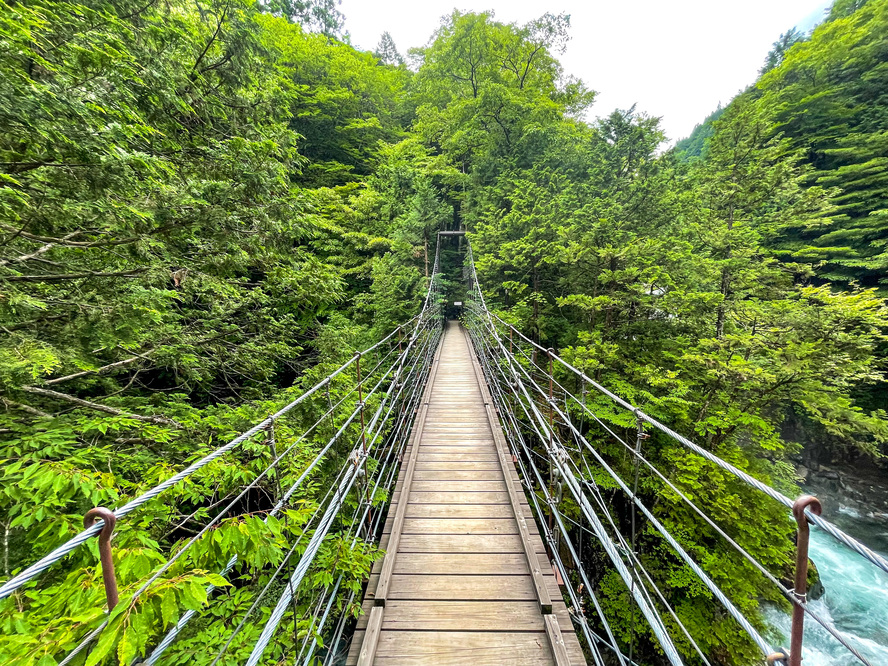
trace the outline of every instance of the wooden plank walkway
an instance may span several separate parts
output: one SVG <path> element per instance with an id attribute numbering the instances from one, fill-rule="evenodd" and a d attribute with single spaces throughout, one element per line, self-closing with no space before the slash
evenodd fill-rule
<path id="1" fill-rule="evenodd" d="M 375 566 L 364 597 L 363 608 L 346 662 L 348 666 L 359 664 L 469 664 L 476 666 L 507 664 L 585 664 L 585 660 L 514 467 L 468 336 L 457 323 L 448 322 L 404 458 L 381 542 L 387 556 Z"/>

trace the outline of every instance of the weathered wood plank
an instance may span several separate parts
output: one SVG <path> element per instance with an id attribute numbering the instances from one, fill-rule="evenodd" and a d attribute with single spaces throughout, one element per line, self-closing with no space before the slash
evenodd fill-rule
<path id="1" fill-rule="evenodd" d="M 427 434 L 422 440 L 421 446 L 439 446 L 448 445 L 471 446 L 491 446 L 495 443 L 492 436 L 486 433 L 473 432 L 469 433 L 457 433 L 450 431 L 446 433 Z"/>
<path id="2" fill-rule="evenodd" d="M 405 553 L 418 552 L 459 553 L 519 553 L 524 552 L 521 540 L 517 535 L 509 534 L 440 534 L 436 535 L 422 534 L 404 534 L 401 541 L 401 551 Z M 539 551 L 544 552 L 541 543 Z"/>
<path id="3" fill-rule="evenodd" d="M 512 601 L 508 602 L 494 601 L 459 601 L 437 600 L 398 600 L 391 602 L 387 609 L 398 606 L 406 613 L 411 606 L 420 607 L 426 606 L 447 605 L 457 606 L 462 605 L 469 609 L 474 606 L 479 607 L 490 605 L 500 609 L 501 613 L 517 616 L 525 610 L 530 610 L 532 615 L 540 620 L 540 626 L 544 626 L 542 620 L 543 616 L 539 613 L 538 606 L 535 601 Z M 568 639 L 574 631 L 572 618 L 562 603 L 560 608 L 553 612 L 552 616 L 556 618 L 563 635 Z M 374 607 L 373 599 L 368 599 L 362 605 L 362 614 L 359 618 L 356 627 L 357 631 L 366 629 L 371 612 Z M 505 630 L 521 630 L 514 627 L 510 627 Z M 582 658 L 576 663 L 583 664 Z M 406 626 L 400 630 L 410 630 Z M 569 644 L 567 639 L 564 643 Z"/>
<path id="4" fill-rule="evenodd" d="M 403 526 L 403 534 L 448 535 L 477 534 L 481 535 L 486 534 L 518 534 L 518 527 L 514 517 L 504 518 L 487 518 L 479 519 L 457 518 L 405 518 Z"/>
<path id="5" fill-rule="evenodd" d="M 422 665 L 431 664 L 435 665 L 500 666 L 505 663 L 515 666 L 531 665 L 536 666 L 553 664 L 544 633 L 464 632 L 383 632 L 377 650 L 376 664 Z"/>
<path id="6" fill-rule="evenodd" d="M 484 481 L 499 480 L 503 479 L 501 470 L 414 470 L 413 477 L 415 481 Z"/>
<path id="7" fill-rule="evenodd" d="M 380 607 L 375 607 L 370 611 L 368 624 L 366 628 L 365 635 L 357 662 L 357 666 L 371 666 L 374 662 L 379 638 L 382 627 L 384 609 Z"/>
<path id="8" fill-rule="evenodd" d="M 487 443 L 475 442 L 477 443 L 455 442 L 447 443 L 443 441 L 436 441 L 434 442 L 421 444 L 419 448 L 424 457 L 430 454 L 468 455 L 496 455 L 497 453 L 492 441 Z"/>
<path id="9" fill-rule="evenodd" d="M 396 561 L 395 574 L 445 574 L 478 575 L 482 574 L 530 575 L 524 554 L 519 553 L 411 553 L 409 557 L 400 558 Z"/>
<path id="10" fill-rule="evenodd" d="M 507 492 L 477 492 L 473 493 L 459 492 L 419 492 L 413 489 L 409 496 L 409 502 L 416 504 L 422 503 L 445 504 L 509 504 L 509 497 Z"/>
<path id="11" fill-rule="evenodd" d="M 529 601 L 536 600 L 536 594 L 529 575 L 479 575 L 473 576 L 459 575 L 427 575 L 397 574 L 392 576 L 389 593 L 389 599 L 456 600 L 487 600 L 510 601 L 516 600 Z"/>
<path id="12" fill-rule="evenodd" d="M 406 601 L 394 600 L 387 606 L 382 628 L 387 631 L 458 631 L 472 628 L 477 631 L 518 632 L 540 632 L 545 630 L 544 621 L 533 601 L 529 602 L 516 601 L 509 603 L 494 601 Z"/>
<path id="13" fill-rule="evenodd" d="M 500 471 L 500 465 L 497 460 L 485 461 L 468 461 L 446 460 L 442 461 L 432 460 L 428 460 L 424 457 L 417 462 L 415 469 L 417 473 L 421 471 L 478 471 L 483 470 Z"/>
<path id="14" fill-rule="evenodd" d="M 454 492 L 469 493 L 492 492 L 506 492 L 506 485 L 504 479 L 500 479 L 495 481 L 425 481 L 415 480 L 411 487 L 411 491 L 416 493 L 427 492 Z"/>
<path id="15" fill-rule="evenodd" d="M 553 655 L 553 660 L 557 666 L 570 666 L 571 662 L 557 618 L 554 614 L 548 614 L 544 616 L 546 632 Z M 372 627 L 368 626 L 368 634 Z"/>
<path id="16" fill-rule="evenodd" d="M 517 526 L 511 506 L 505 505 L 446 505 L 481 509 L 485 507 L 508 508 L 508 514 L 504 516 L 474 516 L 462 517 L 447 515 L 411 517 L 407 515 L 412 507 L 442 507 L 442 505 L 420 505 L 408 504 L 405 520 L 402 529 L 402 534 L 449 534 L 453 535 L 468 534 L 518 534 Z M 391 534 L 394 523 L 394 518 L 390 513 L 383 527 L 383 534 Z M 530 534 L 537 534 L 536 524 L 532 524 Z"/>
<path id="17" fill-rule="evenodd" d="M 499 504 L 471 504 L 467 505 L 453 504 L 438 505 L 434 504 L 411 504 L 407 506 L 407 518 L 514 518 L 512 506 Z"/>
<path id="18" fill-rule="evenodd" d="M 447 447 L 440 447 L 437 451 L 430 449 L 423 450 L 422 460 L 429 462 L 499 462 L 499 457 L 492 447 L 484 452 L 478 451 L 461 451 L 451 450 Z"/>

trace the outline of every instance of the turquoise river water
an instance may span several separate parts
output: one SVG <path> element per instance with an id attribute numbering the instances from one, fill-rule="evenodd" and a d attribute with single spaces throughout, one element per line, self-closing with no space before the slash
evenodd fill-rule
<path id="1" fill-rule="evenodd" d="M 872 565 L 866 560 L 825 533 L 812 527 L 810 554 L 820 573 L 826 592 L 820 599 L 810 602 L 811 609 L 836 629 L 875 666 L 888 666 L 888 575 Z M 852 666 L 861 663 L 810 617 L 806 617 L 803 659 L 804 666 Z M 888 538 L 884 527 L 879 528 L 861 519 L 851 510 L 846 510 L 841 527 L 876 549 L 885 557 L 886 552 L 881 548 Z M 776 609 L 768 611 L 768 619 L 777 633 L 776 646 L 789 647 L 790 616 Z"/>

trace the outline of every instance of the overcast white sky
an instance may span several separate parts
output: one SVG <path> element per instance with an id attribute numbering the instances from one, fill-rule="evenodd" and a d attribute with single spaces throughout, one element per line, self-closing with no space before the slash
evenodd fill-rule
<path id="1" fill-rule="evenodd" d="M 464 11 L 492 9 L 498 21 L 523 23 L 547 12 L 565 12 L 571 15 L 571 40 L 562 61 L 566 72 L 578 77 L 599 94 L 591 115 L 606 115 L 616 108 L 626 109 L 636 102 L 638 110 L 661 117 L 670 142 L 684 137 L 720 103 L 727 103 L 737 92 L 753 81 L 771 45 L 779 34 L 796 25 L 807 27 L 831 2 L 822 0 L 556 0 L 544 3 L 521 0 L 342 0 L 341 7 L 354 46 L 367 50 L 375 48 L 383 31 L 389 31 L 402 55 L 411 47 L 425 45 L 441 18 L 455 7 Z"/>

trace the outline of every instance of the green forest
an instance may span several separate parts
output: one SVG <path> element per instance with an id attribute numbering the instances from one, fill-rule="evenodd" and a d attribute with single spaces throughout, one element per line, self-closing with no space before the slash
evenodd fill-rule
<path id="1" fill-rule="evenodd" d="M 401 54 L 386 33 L 374 53 L 351 47 L 334 1 L 172 0 L 0 0 L 0 554 L 4 581 L 78 532 L 90 507 L 117 507 L 260 420 L 420 311 L 441 230 L 467 230 L 487 302 L 499 315 L 618 394 L 743 470 L 792 496 L 798 494 L 796 463 L 803 458 L 880 463 L 888 450 L 888 272 L 888 0 L 838 0 L 812 35 L 783 35 L 769 55 L 757 81 L 700 125 L 691 138 L 669 149 L 658 119 L 632 109 L 597 109 L 593 81 L 578 81 L 558 61 L 572 35 L 569 16 L 550 13 L 526 24 L 503 23 L 490 12 L 448 14 L 424 47 Z M 301 490 L 279 522 L 247 509 L 228 519 L 135 602 L 113 615 L 96 648 L 73 664 L 135 664 L 186 611 L 206 608 L 208 584 L 215 584 L 214 603 L 165 653 L 163 664 L 209 665 L 228 636 L 214 624 L 250 606 L 327 487 L 323 475 Z M 90 544 L 0 604 L 0 660 L 10 665 L 56 666 L 105 615 L 97 548 Z M 269 461 L 265 446 L 249 444 L 120 524 L 113 540 L 123 600 L 220 504 L 240 491 Z M 733 538 L 774 572 L 790 572 L 793 543 L 773 538 L 775 524 L 793 528 L 788 516 L 718 470 L 664 440 L 648 452 Z M 755 648 L 670 556 L 656 534 L 641 532 L 650 570 L 712 664 L 755 664 Z M 761 604 L 781 601 L 755 578 L 748 563 L 695 524 L 686 507 L 644 479 L 657 515 L 742 611 L 766 631 Z M 307 587 L 345 571 L 350 590 L 359 590 L 380 553 L 373 544 L 331 541 Z M 635 617 L 627 591 L 604 565 L 592 581 L 619 640 L 629 642 Z M 300 625 L 299 632 L 282 632 L 263 664 L 285 663 L 290 649 L 315 629 Z M 245 629 L 219 664 L 243 664 L 259 627 Z M 610 403 L 590 397 L 589 407 L 616 428 L 635 429 Z M 662 664 L 652 635 L 642 633 L 634 654 L 640 664 Z M 300 441 L 290 475 L 323 444 L 315 436 Z M 214 574 L 228 562 L 230 545 L 243 554 L 232 584 Z M 629 470 L 614 445 L 601 441 L 602 451 Z M 277 440 L 295 442 L 296 422 L 278 431 Z M 312 422 L 308 408 L 295 421 Z"/>

